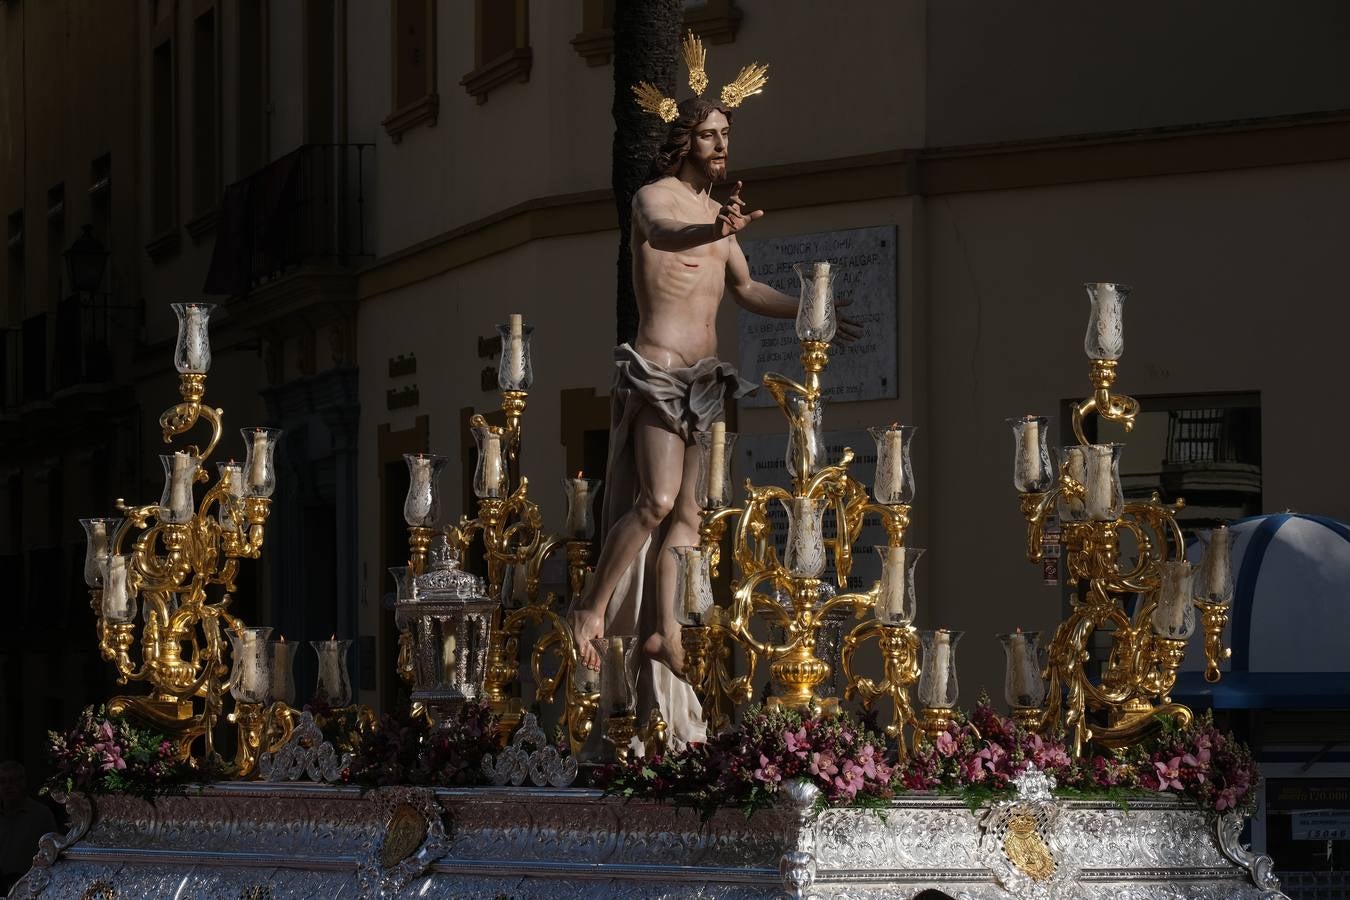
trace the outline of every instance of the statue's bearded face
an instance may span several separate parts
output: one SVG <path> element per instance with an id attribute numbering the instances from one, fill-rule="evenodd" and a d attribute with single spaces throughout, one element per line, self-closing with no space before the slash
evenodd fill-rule
<path id="1" fill-rule="evenodd" d="M 689 158 L 713 185 L 724 181 L 727 172 L 730 135 L 730 125 L 725 115 L 715 110 L 695 128 L 692 137 Z"/>

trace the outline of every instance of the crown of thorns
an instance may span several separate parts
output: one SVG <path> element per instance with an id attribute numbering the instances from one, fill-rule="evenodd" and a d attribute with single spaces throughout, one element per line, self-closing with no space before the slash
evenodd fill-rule
<path id="1" fill-rule="evenodd" d="M 734 108 L 740 105 L 746 98 L 761 93 L 767 81 L 768 66 L 753 62 L 742 68 L 735 79 L 721 88 L 720 99 L 725 107 Z M 682 42 L 682 54 L 688 73 L 689 86 L 696 96 L 701 96 L 708 84 L 705 68 L 706 53 L 701 40 L 690 30 Z M 655 86 L 645 81 L 632 86 L 632 91 L 638 104 L 644 111 L 657 115 L 667 124 L 675 120 L 678 115 L 678 104 L 674 99 L 667 97 Z"/>

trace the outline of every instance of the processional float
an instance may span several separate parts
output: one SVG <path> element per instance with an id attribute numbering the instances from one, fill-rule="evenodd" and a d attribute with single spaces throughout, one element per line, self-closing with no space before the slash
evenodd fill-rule
<path id="1" fill-rule="evenodd" d="M 563 887 L 597 895 L 652 888 L 691 896 L 709 890 L 802 897 L 875 889 L 890 897 L 937 886 L 973 897 L 1174 896 L 1178 884 L 1217 896 L 1281 897 L 1268 860 L 1242 847 L 1236 811 L 1217 817 L 1168 797 L 1134 800 L 1128 815 L 1106 800 L 1065 801 L 1052 796 L 1044 772 L 1018 778 L 1018 795 L 972 814 L 961 800 L 920 793 L 896 797 L 883 818 L 868 809 L 817 808 L 818 791 L 805 782 L 784 785 L 782 809 L 747 820 L 730 808 L 701 823 L 691 811 L 573 791 L 506 786 L 453 789 L 396 785 L 361 794 L 342 787 L 290 785 L 297 777 L 331 781 L 340 766 L 277 764 L 302 732 L 321 742 L 313 717 L 344 715 L 369 730 L 374 714 L 352 702 L 343 640 L 313 641 L 320 668 L 319 709 L 299 710 L 290 666 L 296 642 L 268 641 L 270 629 L 249 627 L 230 611 L 238 561 L 259 558 L 273 488 L 275 429 L 245 428 L 244 462 L 219 464 L 217 479 L 199 499 L 195 490 L 221 437 L 223 413 L 202 404 L 209 359 L 208 304 L 181 304 L 177 358 L 183 398 L 160 419 L 168 442 L 204 420 L 210 441 L 164 457 L 166 485 L 159 504 L 118 505 L 122 519 L 88 519 L 87 569 L 101 649 L 124 681 L 146 681 L 148 694 L 113 698 L 110 710 L 154 723 L 216 784 L 150 805 L 127 795 L 73 803 L 70 833 L 52 839 L 24 885 L 76 887 L 92 873 L 114 873 L 129 889 L 197 878 L 182 860 L 202 860 L 212 885 L 267 892 L 300 869 L 308 893 L 416 894 L 439 890 L 554 896 Z M 888 732 L 902 757 L 944 730 L 956 715 L 958 631 L 916 628 L 916 566 L 923 551 L 905 542 L 916 485 L 910 459 L 913 425 L 876 426 L 876 475 L 870 489 L 853 475 L 854 453 L 825 458 L 823 377 L 835 328 L 832 265 L 799 265 L 803 379 L 766 374 L 763 384 L 787 418 L 787 486 L 745 484 L 736 500 L 729 464 L 737 436 L 720 425 L 700 434 L 699 545 L 677 548 L 676 603 L 687 667 L 711 733 L 729 729 L 765 679 L 768 704 L 822 714 L 849 702 L 889 709 Z M 528 672 L 537 702 L 562 698 L 561 726 L 573 754 L 600 734 L 620 761 L 637 747 L 657 753 L 666 738 L 660 715 L 639 723 L 634 702 L 635 635 L 599 639 L 600 672 L 583 667 L 565 613 L 590 579 L 597 479 L 564 477 L 565 527 L 552 534 L 520 468 L 523 417 L 533 377 L 528 328 L 514 315 L 501 329 L 501 424 L 474 415 L 476 515 L 441 525 L 438 479 L 450 461 L 430 453 L 408 454 L 409 563 L 395 569 L 398 673 L 412 685 L 412 709 L 436 735 L 467 702 L 485 700 L 498 716 L 501 740 L 538 729 L 524 713 Z M 1057 524 L 1073 594 L 1046 653 L 1033 633 L 1005 632 L 1006 698 L 1018 723 L 1048 735 L 1067 731 L 1075 754 L 1089 742 L 1120 748 L 1142 739 L 1164 713 L 1184 722 L 1191 712 L 1168 697 L 1189 638 L 1202 623 L 1208 679 L 1218 680 L 1231 586 L 1226 529 L 1214 529 L 1199 568 L 1187 565 L 1175 504 L 1124 498 L 1119 475 L 1120 446 L 1087 440 L 1088 416 L 1130 428 L 1139 404 L 1111 390 L 1120 353 L 1123 286 L 1091 283 L 1088 344 L 1094 393 L 1073 409 L 1072 442 L 1051 462 L 1048 417 L 1015 417 L 1014 481 L 1027 522 L 1027 559 L 1041 561 Z M 845 591 L 865 524 L 881 523 L 880 578 L 864 590 Z M 823 651 L 822 630 L 836 611 L 856 617 L 835 658 Z M 566 562 L 561 591 L 542 591 L 544 564 L 556 555 Z M 729 567 L 731 596 L 719 602 L 714 579 Z M 858 651 L 875 642 L 880 671 L 869 671 Z M 1093 660 L 1094 631 L 1107 632 L 1111 650 Z M 576 774 L 573 763 L 550 771 L 554 789 Z M 199 822 L 231 823 L 198 843 Z M 837 665 L 844 696 L 823 690 Z M 216 749 L 233 732 L 233 760 L 225 762 Z M 58 855 L 86 866 L 62 869 Z M 479 554 L 484 575 L 468 572 Z"/>

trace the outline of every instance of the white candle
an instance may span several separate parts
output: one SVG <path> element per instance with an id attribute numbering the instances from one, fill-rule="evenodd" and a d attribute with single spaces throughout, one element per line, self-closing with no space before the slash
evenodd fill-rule
<path id="1" fill-rule="evenodd" d="M 950 633 L 943 630 L 934 631 L 932 647 L 932 658 L 930 662 L 933 687 L 930 698 L 935 707 L 944 708 L 948 706 L 947 697 L 951 652 Z"/>
<path id="2" fill-rule="evenodd" d="M 485 495 L 489 497 L 498 497 L 502 491 L 503 473 L 500 436 L 494 432 L 488 432 L 485 436 L 483 442 L 483 469 L 485 489 Z"/>
<path id="3" fill-rule="evenodd" d="M 1115 508 L 1114 452 L 1110 445 L 1088 445 L 1086 462 L 1088 469 L 1086 507 L 1089 516 L 1095 520 L 1108 521 L 1115 519 L 1119 511 Z"/>
<path id="4" fill-rule="evenodd" d="M 623 642 L 620 637 L 610 637 L 607 646 L 607 658 L 604 664 L 611 671 L 608 678 L 602 678 L 602 685 L 608 684 L 611 694 L 608 698 L 608 705 L 612 713 L 622 715 L 628 713 L 631 708 Z"/>
<path id="5" fill-rule="evenodd" d="M 192 517 L 192 482 L 196 469 L 196 458 L 185 452 L 174 452 L 170 481 L 170 497 L 168 506 L 172 520 L 180 523 L 185 522 Z"/>
<path id="6" fill-rule="evenodd" d="M 284 635 L 271 645 L 273 655 L 270 681 L 269 698 L 292 706 L 295 701 L 295 688 L 293 674 L 293 657 L 295 644 L 285 642 Z"/>
<path id="7" fill-rule="evenodd" d="M 690 552 L 685 557 L 684 600 L 684 607 L 686 614 L 693 616 L 703 612 L 700 593 L 701 583 L 701 568 L 702 556 L 701 552 Z"/>
<path id="8" fill-rule="evenodd" d="M 340 666 L 343 661 L 339 642 L 332 640 L 326 642 L 317 642 L 320 646 L 319 661 L 318 693 L 321 698 L 339 706 L 344 701 L 341 695 L 342 680 Z"/>
<path id="9" fill-rule="evenodd" d="M 259 429 L 254 432 L 249 460 L 248 483 L 249 488 L 256 490 L 262 487 L 267 477 L 267 450 L 268 444 L 266 431 Z"/>
<path id="10" fill-rule="evenodd" d="M 709 459 L 709 468 L 707 485 L 707 498 L 712 503 L 717 503 L 721 501 L 724 489 L 724 481 L 726 430 L 725 422 L 714 422 L 712 426 Z"/>
<path id="11" fill-rule="evenodd" d="M 525 375 L 523 337 L 523 320 L 521 314 L 510 314 L 508 318 L 509 324 L 509 338 L 503 353 L 503 364 L 506 368 L 507 378 L 513 386 L 518 386 L 523 382 Z"/>
<path id="12" fill-rule="evenodd" d="M 1200 577 L 1201 599 L 1213 602 L 1226 602 L 1231 599 L 1232 585 L 1230 554 L 1230 533 L 1224 525 L 1211 529 L 1209 541 L 1202 556 Z"/>
<path id="13" fill-rule="evenodd" d="M 519 607 L 527 604 L 529 600 L 528 579 L 528 571 L 526 563 L 513 563 L 511 571 L 511 597 L 513 605 Z"/>
<path id="14" fill-rule="evenodd" d="M 902 617 L 905 611 L 906 582 L 905 577 L 905 553 L 903 548 L 894 547 L 890 549 L 886 556 L 884 568 L 884 586 L 886 594 L 886 607 L 892 617 Z"/>
<path id="15" fill-rule="evenodd" d="M 265 643 L 261 640 L 259 635 L 250 630 L 239 633 L 240 671 L 240 692 L 246 696 L 257 697 L 265 697 L 268 686 L 268 681 L 262 656 L 266 649 Z"/>
<path id="16" fill-rule="evenodd" d="M 127 578 L 127 564 L 129 557 L 124 555 L 108 556 L 102 602 L 104 616 L 111 622 L 128 622 L 133 616 L 133 610 Z"/>
<path id="17" fill-rule="evenodd" d="M 577 476 L 568 480 L 568 518 L 566 529 L 570 536 L 577 538 L 585 538 L 586 530 L 587 508 L 590 501 L 588 482 L 579 471 Z"/>
<path id="18" fill-rule="evenodd" d="M 820 332 L 826 329 L 827 323 L 830 263 L 826 261 L 814 263 L 812 289 L 809 296 L 809 302 L 807 310 L 807 322 L 812 331 Z"/>
<path id="19" fill-rule="evenodd" d="M 1028 416 L 1019 432 L 1018 439 L 1018 486 L 1029 489 L 1043 481 L 1042 458 L 1040 444 L 1039 420 Z"/>
<path id="20" fill-rule="evenodd" d="M 1010 649 L 1011 672 L 1010 676 L 1012 692 L 1015 696 L 1022 697 L 1031 696 L 1033 693 L 1028 670 L 1029 646 L 1026 635 L 1020 632 L 1012 634 Z"/>
<path id="21" fill-rule="evenodd" d="M 106 523 L 100 520 L 96 520 L 91 523 L 91 529 L 89 535 L 89 554 L 96 559 L 105 556 L 108 552 Z"/>
<path id="22" fill-rule="evenodd" d="M 876 498 L 879 503 L 887 504 L 898 503 L 903 495 L 903 437 L 897 423 L 893 423 L 890 429 L 882 435 L 881 450 L 877 464 L 875 491 Z"/>
<path id="23" fill-rule="evenodd" d="M 456 671 L 456 636 L 451 628 L 445 627 L 442 637 L 442 679 L 447 685 L 454 682 Z"/>
<path id="24" fill-rule="evenodd" d="M 226 495 L 237 500 L 243 496 L 243 467 L 232 460 L 220 466 L 221 477 L 226 483 Z M 238 531 L 239 526 L 232 512 L 238 507 L 227 499 L 223 499 L 220 506 L 220 524 L 225 531 L 233 533 Z"/>
<path id="25" fill-rule="evenodd" d="M 207 309 L 195 304 L 186 305 L 185 337 L 185 356 L 189 372 L 204 373 L 209 370 L 211 359 L 207 321 Z"/>

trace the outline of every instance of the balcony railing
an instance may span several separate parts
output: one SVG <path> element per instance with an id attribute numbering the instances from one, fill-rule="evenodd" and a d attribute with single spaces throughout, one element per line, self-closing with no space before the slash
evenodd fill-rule
<path id="1" fill-rule="evenodd" d="M 239 294 L 296 266 L 320 263 L 343 265 L 373 254 L 367 211 L 373 176 L 374 144 L 308 144 L 278 159 L 226 189 L 213 257 L 204 290 L 209 294 Z"/>
<path id="2" fill-rule="evenodd" d="M 114 364 L 112 334 L 114 310 L 106 293 L 86 296 L 72 296 L 59 303 L 57 315 L 52 380 L 54 391 L 76 385 L 112 381 Z"/>

